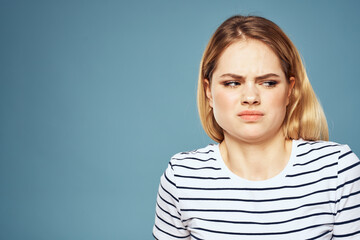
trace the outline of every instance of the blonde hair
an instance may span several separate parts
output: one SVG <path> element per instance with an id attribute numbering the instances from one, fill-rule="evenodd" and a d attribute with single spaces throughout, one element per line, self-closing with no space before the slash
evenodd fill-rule
<path id="1" fill-rule="evenodd" d="M 203 128 L 210 138 L 217 142 L 221 142 L 224 138 L 223 129 L 219 126 L 214 117 L 213 111 L 206 96 L 206 87 L 205 82 L 206 78 L 211 84 L 211 78 L 221 54 L 232 43 L 246 39 L 254 39 L 259 40 L 269 46 L 279 58 L 281 63 L 282 68 L 288 81 L 291 77 L 295 77 L 295 84 L 291 94 L 285 117 L 283 124 L 283 129 L 286 139 L 323 140 L 328 140 L 328 127 L 325 115 L 321 106 L 313 90 L 307 75 L 299 53 L 294 45 L 282 30 L 276 24 L 269 20 L 258 16 L 242 16 L 238 15 L 228 19 L 220 25 L 211 38 L 204 52 L 201 62 L 198 83 L 197 102 L 199 115 Z"/>

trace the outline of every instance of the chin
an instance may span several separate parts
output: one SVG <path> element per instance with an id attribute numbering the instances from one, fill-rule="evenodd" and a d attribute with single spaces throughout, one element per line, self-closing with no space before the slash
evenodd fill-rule
<path id="1" fill-rule="evenodd" d="M 240 134 L 232 134 L 232 136 L 231 137 L 238 140 L 238 141 L 243 142 L 253 143 L 261 141 L 267 138 L 264 135 L 260 134 L 253 134 L 255 133 L 245 135 L 244 133 Z"/>
<path id="2" fill-rule="evenodd" d="M 268 139 L 274 138 L 277 134 L 277 132 L 269 132 L 257 131 L 253 129 L 253 130 L 244 131 L 232 134 L 232 138 L 238 139 L 239 141 L 246 142 L 253 142 L 253 143 L 267 140 Z"/>

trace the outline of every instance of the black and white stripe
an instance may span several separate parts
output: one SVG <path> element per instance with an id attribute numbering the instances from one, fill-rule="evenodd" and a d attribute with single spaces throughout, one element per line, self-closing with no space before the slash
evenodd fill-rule
<path id="1" fill-rule="evenodd" d="M 360 161 L 348 146 L 330 142 L 309 142 L 298 140 L 293 142 L 292 154 L 288 164 L 281 174 L 271 179 L 263 181 L 249 181 L 241 178 L 230 172 L 222 160 L 219 151 L 218 145 L 211 145 L 195 151 L 179 153 L 172 158 L 167 169 L 161 179 L 157 201 L 155 221 L 153 233 L 155 239 L 204 239 L 209 240 L 246 239 L 360 239 Z"/>

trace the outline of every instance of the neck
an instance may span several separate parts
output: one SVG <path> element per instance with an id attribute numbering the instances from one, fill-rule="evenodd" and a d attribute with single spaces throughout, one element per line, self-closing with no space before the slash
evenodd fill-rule
<path id="1" fill-rule="evenodd" d="M 250 180 L 265 180 L 273 177 L 280 173 L 285 167 L 290 157 L 291 149 L 291 141 L 285 139 L 285 138 L 281 131 L 279 134 L 270 139 L 263 141 L 246 142 L 235 139 L 225 134 L 224 136 L 224 140 L 220 145 L 220 151 L 226 165 L 232 172 L 241 177 Z"/>

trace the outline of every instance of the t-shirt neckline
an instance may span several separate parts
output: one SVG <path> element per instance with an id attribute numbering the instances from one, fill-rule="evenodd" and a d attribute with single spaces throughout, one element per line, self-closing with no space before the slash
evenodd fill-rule
<path id="1" fill-rule="evenodd" d="M 244 183 L 248 185 L 257 186 L 263 186 L 268 184 L 272 184 L 279 181 L 283 181 L 290 170 L 293 166 L 293 161 L 294 163 L 296 155 L 298 143 L 302 140 L 292 140 L 292 144 L 291 153 L 288 161 L 286 165 L 282 171 L 273 177 L 265 180 L 255 181 L 246 179 L 239 176 L 234 173 L 228 168 L 223 159 L 220 152 L 219 145 L 220 144 L 216 144 L 215 147 L 214 152 L 222 171 L 223 171 L 225 175 L 229 177 L 233 180 L 240 183 Z"/>

